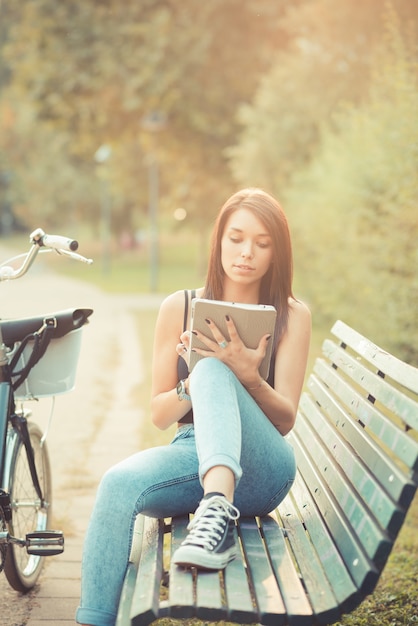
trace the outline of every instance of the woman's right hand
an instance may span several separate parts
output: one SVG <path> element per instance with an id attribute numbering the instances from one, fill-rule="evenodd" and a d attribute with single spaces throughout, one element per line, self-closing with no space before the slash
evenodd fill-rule
<path id="1" fill-rule="evenodd" d="M 189 367 L 190 349 L 190 331 L 184 331 L 180 336 L 180 342 L 177 344 L 176 349 L 177 354 L 183 358 Z"/>

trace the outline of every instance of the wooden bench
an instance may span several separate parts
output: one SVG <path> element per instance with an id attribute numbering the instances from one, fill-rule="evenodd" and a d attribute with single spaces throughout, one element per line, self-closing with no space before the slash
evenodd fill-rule
<path id="1" fill-rule="evenodd" d="M 304 625 L 333 623 L 344 613 L 352 611 L 375 588 L 416 491 L 418 479 L 418 370 L 388 354 L 339 320 L 331 330 L 334 337 L 323 343 L 323 357 L 317 359 L 302 396 L 295 428 L 289 436 L 297 456 L 298 475 L 290 493 L 274 513 L 262 518 L 240 518 L 236 528 L 242 554 L 221 573 L 188 571 L 170 565 L 170 554 L 186 536 L 188 519 L 157 520 L 138 515 L 134 543 L 121 597 L 117 626 L 146 625 L 161 617 L 182 618 L 243 623 Z"/>

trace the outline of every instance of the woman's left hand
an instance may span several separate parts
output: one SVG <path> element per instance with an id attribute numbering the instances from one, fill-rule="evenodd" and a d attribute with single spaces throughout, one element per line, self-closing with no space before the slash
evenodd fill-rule
<path id="1" fill-rule="evenodd" d="M 226 364 L 232 370 L 243 385 L 247 387 L 255 386 L 259 384 L 260 380 L 259 368 L 265 355 L 268 343 L 271 338 L 270 334 L 263 335 L 256 349 L 249 348 L 244 344 L 240 337 L 233 321 L 228 315 L 226 321 L 230 341 L 227 341 L 218 327 L 211 319 L 207 320 L 208 326 L 214 339 L 211 339 L 198 331 L 194 331 L 200 341 L 208 347 L 208 350 L 195 348 L 196 353 L 205 356 L 214 356 Z"/>

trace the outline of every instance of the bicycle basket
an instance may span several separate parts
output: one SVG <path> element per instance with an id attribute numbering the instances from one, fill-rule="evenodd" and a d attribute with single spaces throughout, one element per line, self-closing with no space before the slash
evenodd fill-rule
<path id="1" fill-rule="evenodd" d="M 54 319 L 57 325 L 53 330 L 44 353 L 32 367 L 33 352 L 36 347 L 36 338 L 28 340 L 21 335 L 23 341 L 14 341 L 12 349 L 8 353 L 9 364 L 14 362 L 12 375 L 15 379 L 18 386 L 15 390 L 15 397 L 19 399 L 29 399 L 56 395 L 68 392 L 74 388 L 77 365 L 81 346 L 81 335 L 82 327 L 87 321 L 87 317 L 91 314 L 92 310 L 76 310 L 75 312 L 67 311 L 55 314 Z M 16 323 L 12 323 L 10 328 L 5 328 L 6 336 L 17 329 L 20 333 L 19 324 L 23 325 L 26 330 L 32 323 L 36 326 L 35 318 L 31 320 L 22 320 Z M 29 364 L 29 370 L 24 379 L 19 383 L 18 373 L 24 371 Z"/>

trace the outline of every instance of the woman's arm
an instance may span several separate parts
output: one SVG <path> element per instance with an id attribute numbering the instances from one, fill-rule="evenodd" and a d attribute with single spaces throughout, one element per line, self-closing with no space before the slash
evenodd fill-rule
<path id="1" fill-rule="evenodd" d="M 158 428 L 164 430 L 183 417 L 191 409 L 191 402 L 187 400 L 179 401 L 176 389 L 178 380 L 177 369 L 178 354 L 176 348 L 183 330 L 184 304 L 184 291 L 178 291 L 167 297 L 161 305 L 156 322 L 154 341 L 152 370 L 151 407 L 151 419 Z"/>
<path id="2" fill-rule="evenodd" d="M 274 390 L 267 382 L 256 379 L 245 384 L 249 392 L 282 435 L 286 435 L 294 426 L 300 397 L 303 386 L 309 349 L 311 333 L 311 315 L 309 309 L 302 303 L 298 301 L 291 301 L 289 309 L 289 317 L 287 329 L 279 344 L 275 361 L 274 382 Z"/>

